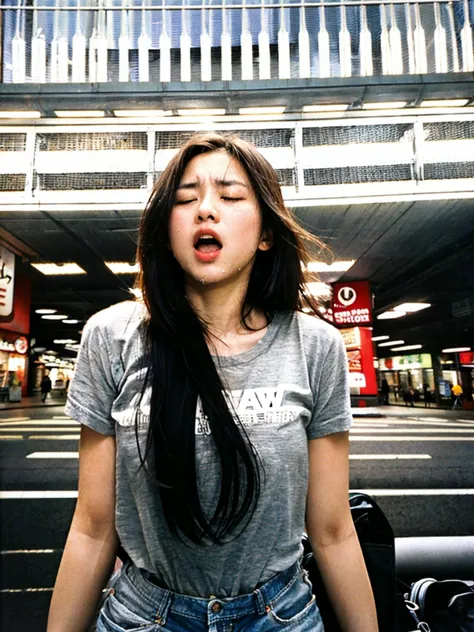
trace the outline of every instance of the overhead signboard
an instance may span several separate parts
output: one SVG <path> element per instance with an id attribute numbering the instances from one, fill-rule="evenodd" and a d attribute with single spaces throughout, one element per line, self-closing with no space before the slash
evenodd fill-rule
<path id="1" fill-rule="evenodd" d="M 372 295 L 370 289 L 369 281 L 355 281 L 344 283 L 339 282 L 333 284 L 332 308 L 333 312 L 335 325 L 344 326 L 350 325 L 367 326 L 371 325 L 372 321 Z"/>
<path id="2" fill-rule="evenodd" d="M 413 355 L 395 356 L 387 358 L 379 358 L 379 370 L 401 370 L 425 368 L 432 368 L 432 363 L 430 354 L 411 354 Z"/>
<path id="3" fill-rule="evenodd" d="M 5 248 L 0 246 L 0 317 L 2 321 L 8 321 L 13 316 L 14 289 L 15 281 L 15 255 Z"/>

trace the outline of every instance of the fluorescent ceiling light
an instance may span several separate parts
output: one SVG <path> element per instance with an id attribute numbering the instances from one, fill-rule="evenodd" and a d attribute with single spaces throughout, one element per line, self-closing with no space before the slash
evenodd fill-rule
<path id="1" fill-rule="evenodd" d="M 101 110 L 55 110 L 55 116 L 62 118 L 99 118 L 105 116 L 105 112 Z"/>
<path id="2" fill-rule="evenodd" d="M 390 347 L 399 345 L 403 345 L 405 341 L 403 340 L 399 340 L 395 341 L 392 341 L 380 343 L 376 346 L 383 347 Z"/>
<path id="3" fill-rule="evenodd" d="M 45 309 L 39 309 L 35 310 L 35 313 L 40 314 L 53 314 L 57 312 L 57 310 L 55 309 L 43 308 Z"/>
<path id="4" fill-rule="evenodd" d="M 469 347 L 460 347 L 456 348 L 451 348 L 443 349 L 442 352 L 445 353 L 449 353 L 466 352 L 471 351 L 471 348 Z"/>
<path id="5" fill-rule="evenodd" d="M 64 320 L 68 316 L 64 314 L 53 314 L 51 315 L 44 315 L 40 318 L 47 320 Z"/>
<path id="6" fill-rule="evenodd" d="M 13 119 L 23 118 L 25 119 L 40 118 L 42 114 L 38 111 L 0 111 L 0 118 Z"/>
<path id="7" fill-rule="evenodd" d="M 73 262 L 58 264 L 53 263 L 31 264 L 37 270 L 46 275 L 69 275 L 86 274 L 86 271 L 77 264 Z"/>
<path id="8" fill-rule="evenodd" d="M 69 339 L 56 339 L 52 342 L 54 342 L 54 344 L 77 344 L 78 342 L 77 340 Z"/>
<path id="9" fill-rule="evenodd" d="M 148 118 L 166 116 L 170 116 L 173 112 L 170 110 L 139 110 L 141 109 L 133 110 L 125 110 L 120 109 L 112 111 L 116 117 L 139 117 Z"/>
<path id="10" fill-rule="evenodd" d="M 178 115 L 183 116 L 220 116 L 226 114 L 226 109 L 213 108 L 215 109 L 210 109 L 178 109 L 177 111 Z"/>
<path id="11" fill-rule="evenodd" d="M 308 263 L 308 270 L 311 272 L 344 272 L 350 269 L 354 264 L 356 260 L 352 260 L 348 261 L 336 261 L 329 265 L 324 262 L 313 261 Z"/>
<path id="12" fill-rule="evenodd" d="M 348 104 L 336 104 L 326 105 L 322 104 L 320 105 L 307 105 L 302 107 L 302 112 L 327 112 L 340 111 L 344 111 L 348 108 Z"/>
<path id="13" fill-rule="evenodd" d="M 404 303 L 394 307 L 393 310 L 397 311 L 402 311 L 406 313 L 411 313 L 419 311 L 431 307 L 431 304 L 427 303 Z"/>
<path id="14" fill-rule="evenodd" d="M 420 107 L 441 107 L 439 108 L 448 107 L 462 107 L 468 104 L 470 99 L 445 99 L 441 100 L 425 100 L 421 102 Z"/>
<path id="15" fill-rule="evenodd" d="M 115 274 L 134 274 L 139 272 L 139 263 L 133 264 L 133 265 L 127 262 L 105 262 L 105 265 Z"/>
<path id="16" fill-rule="evenodd" d="M 332 291 L 331 287 L 325 283 L 319 282 L 311 282 L 306 284 L 306 288 L 310 293 L 311 295 L 316 296 L 330 296 Z"/>
<path id="17" fill-rule="evenodd" d="M 364 103 L 362 107 L 367 110 L 372 110 L 395 109 L 402 108 L 407 105 L 407 101 L 396 101 L 392 102 L 382 102 Z"/>
<path id="18" fill-rule="evenodd" d="M 377 319 L 382 320 L 399 318 L 406 315 L 406 312 L 400 311 L 386 311 L 377 316 Z"/>
<path id="19" fill-rule="evenodd" d="M 66 324 L 76 324 L 80 322 L 79 320 L 75 319 L 64 319 L 62 322 Z"/>
<path id="20" fill-rule="evenodd" d="M 239 108 L 239 114 L 245 115 L 272 114 L 281 114 L 285 112 L 286 106 L 276 106 L 274 107 L 255 107 Z"/>
<path id="21" fill-rule="evenodd" d="M 383 335 L 381 336 L 373 337 L 372 340 L 373 342 L 385 340 L 389 340 L 389 336 L 387 335 Z"/>
<path id="22" fill-rule="evenodd" d="M 416 345 L 408 345 L 397 347 L 393 347 L 392 350 L 395 351 L 403 351 L 414 350 L 422 348 L 423 345 L 419 344 L 414 344 Z"/>

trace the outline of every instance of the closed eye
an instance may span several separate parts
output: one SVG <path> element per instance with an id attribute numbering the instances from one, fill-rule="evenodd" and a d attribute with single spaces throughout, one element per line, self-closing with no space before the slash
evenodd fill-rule
<path id="1" fill-rule="evenodd" d="M 222 198 L 224 201 L 235 202 L 245 199 L 243 198 L 238 198 L 222 196 Z"/>
<path id="2" fill-rule="evenodd" d="M 176 202 L 174 202 L 178 205 L 183 205 L 188 204 L 196 200 L 194 199 L 190 199 L 186 200 L 176 200 Z"/>

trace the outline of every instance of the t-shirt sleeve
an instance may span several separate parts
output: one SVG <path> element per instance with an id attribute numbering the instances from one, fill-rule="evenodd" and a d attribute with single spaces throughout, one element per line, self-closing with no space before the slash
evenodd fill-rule
<path id="1" fill-rule="evenodd" d="M 111 416 L 111 409 L 117 394 L 117 388 L 113 376 L 112 361 L 104 328 L 93 316 L 85 325 L 79 351 L 74 375 L 69 388 L 65 413 L 77 421 L 104 435 L 115 435 L 114 421 Z"/>
<path id="2" fill-rule="evenodd" d="M 332 339 L 329 348 L 315 377 L 315 384 L 313 384 L 313 409 L 311 419 L 306 429 L 308 439 L 313 439 L 349 429 L 352 423 L 352 419 L 348 373 L 348 365 L 346 352 L 343 340 L 338 331 L 334 330 Z"/>

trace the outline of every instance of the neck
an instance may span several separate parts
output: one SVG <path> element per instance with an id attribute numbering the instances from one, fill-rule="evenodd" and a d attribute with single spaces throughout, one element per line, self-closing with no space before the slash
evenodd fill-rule
<path id="1" fill-rule="evenodd" d="M 216 338 L 224 338 L 230 335 L 236 335 L 248 333 L 247 329 L 241 324 L 241 315 L 247 289 L 247 282 L 243 280 L 239 283 L 234 283 L 226 285 L 207 285 L 191 282 L 187 285 L 186 294 L 188 300 L 194 310 L 207 326 L 209 333 Z M 264 327 L 266 323 L 265 317 L 254 310 L 252 311 L 247 319 L 247 324 L 252 328 Z"/>

